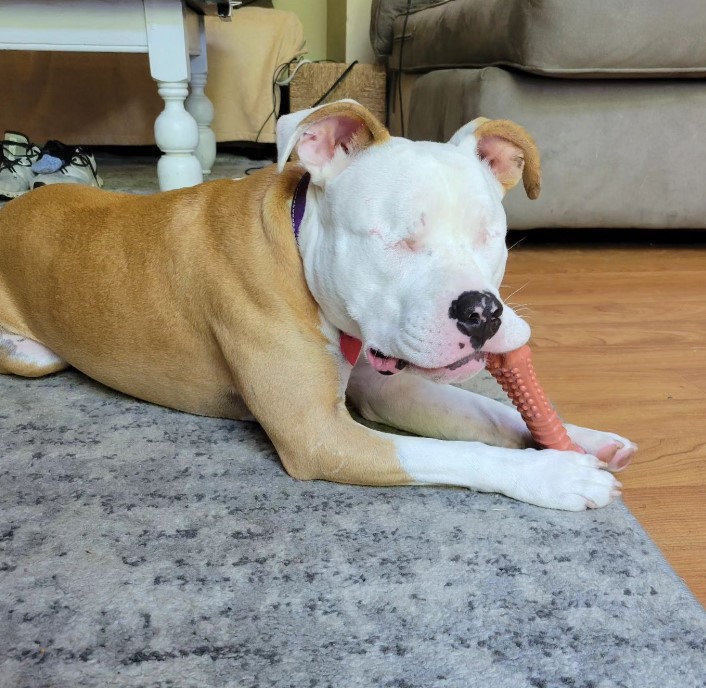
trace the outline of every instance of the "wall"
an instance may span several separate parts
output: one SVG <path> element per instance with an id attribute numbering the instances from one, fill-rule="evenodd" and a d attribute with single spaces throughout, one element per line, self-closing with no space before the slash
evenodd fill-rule
<path id="1" fill-rule="evenodd" d="M 272 0 L 277 9 L 292 11 L 299 17 L 303 24 L 308 50 L 307 58 L 311 60 L 331 60 L 339 62 L 349 62 L 356 59 L 361 62 L 375 62 L 369 38 L 369 29 L 370 11 L 372 0 Z"/>
<path id="2" fill-rule="evenodd" d="M 357 59 L 360 63 L 375 63 L 375 57 L 370 42 L 369 33 L 370 17 L 372 0 L 346 0 L 346 32 L 345 61 L 350 62 Z"/>
<path id="3" fill-rule="evenodd" d="M 345 62 L 346 58 L 346 0 L 328 0 L 327 5 L 327 53 L 328 59 L 338 62 Z"/>
<path id="4" fill-rule="evenodd" d="M 302 22 L 307 43 L 308 53 L 306 57 L 311 60 L 327 60 L 327 0 L 273 0 L 273 4 L 276 9 L 285 10 L 293 12 L 299 17 Z M 347 0 L 337 0 L 342 4 Z"/>

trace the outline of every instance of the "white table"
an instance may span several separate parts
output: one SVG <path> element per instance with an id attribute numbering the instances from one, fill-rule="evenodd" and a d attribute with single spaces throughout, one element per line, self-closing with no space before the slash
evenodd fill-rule
<path id="1" fill-rule="evenodd" d="M 163 153 L 158 164 L 159 189 L 165 190 L 198 184 L 211 169 L 216 153 L 215 137 L 210 125 L 213 119 L 213 106 L 203 92 L 207 77 L 207 59 L 203 16 L 192 11 L 180 0 L 0 0 L 0 49 L 99 52 L 131 52 L 148 54 L 151 74 L 165 105 L 155 124 L 155 141 Z"/>

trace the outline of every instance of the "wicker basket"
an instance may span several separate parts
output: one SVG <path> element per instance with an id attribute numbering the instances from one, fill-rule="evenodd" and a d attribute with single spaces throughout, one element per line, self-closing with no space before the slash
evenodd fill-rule
<path id="1" fill-rule="evenodd" d="M 345 77 L 322 102 L 327 103 L 346 98 L 354 99 L 371 111 L 384 124 L 386 120 L 386 75 L 384 66 L 371 64 L 356 64 Z M 331 87 L 347 68 L 349 64 L 328 62 L 303 64 L 296 73 L 289 86 L 290 108 L 291 112 L 312 107 Z"/>

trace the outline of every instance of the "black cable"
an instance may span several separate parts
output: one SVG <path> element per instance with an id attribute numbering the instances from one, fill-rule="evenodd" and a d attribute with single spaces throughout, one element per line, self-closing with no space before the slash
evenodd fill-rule
<path id="1" fill-rule="evenodd" d="M 276 94 L 277 82 L 285 68 L 289 67 L 291 61 L 278 65 L 273 73 L 272 82 L 272 100 L 273 108 L 262 124 L 253 142 L 258 143 L 259 138 L 264 128 L 272 117 L 275 116 L 275 120 L 277 118 L 276 107 Z"/>
<path id="2" fill-rule="evenodd" d="M 291 61 L 278 65 L 275 69 L 272 80 L 272 96 L 273 108 L 262 124 L 257 134 L 254 142 L 257 143 L 262 132 L 269 121 L 274 115 L 277 120 L 276 105 L 276 94 L 277 82 L 283 71 L 291 65 Z M 358 64 L 358 60 L 354 60 L 334 82 L 330 87 L 311 107 L 315 107 L 321 104 L 348 75 L 356 64 Z"/>
<path id="3" fill-rule="evenodd" d="M 248 176 L 257 171 L 264 169 L 270 165 L 265 165 L 263 166 L 257 166 L 246 168 L 244 172 L 245 175 Z"/>
<path id="4" fill-rule="evenodd" d="M 335 89 L 347 76 L 356 64 L 358 64 L 358 60 L 354 60 L 345 70 L 334 82 L 330 88 L 310 107 L 315 107 L 321 104 Z"/>
<path id="5" fill-rule="evenodd" d="M 401 128 L 401 136 L 404 137 L 405 133 L 405 127 L 402 96 L 402 82 L 403 50 L 405 40 L 407 24 L 411 9 L 412 0 L 407 0 L 407 7 L 402 30 L 399 53 L 397 81 L 399 108 Z"/>

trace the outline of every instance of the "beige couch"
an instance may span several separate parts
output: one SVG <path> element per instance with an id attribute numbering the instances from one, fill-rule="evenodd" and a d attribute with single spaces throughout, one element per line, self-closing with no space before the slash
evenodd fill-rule
<path id="1" fill-rule="evenodd" d="M 514 119 L 534 134 L 543 155 L 544 188 L 540 200 L 531 202 L 515 192 L 506 201 L 510 226 L 517 229 L 547 227 L 656 228 L 706 228 L 706 3 L 702 0 L 541 0 L 415 0 L 405 23 L 406 0 L 373 0 L 371 35 L 377 54 L 387 60 L 393 78 L 402 78 L 402 103 L 394 86 L 391 106 L 393 130 L 401 132 L 400 109 L 404 116 L 404 133 L 414 139 L 447 140 L 460 125 L 478 116 Z"/>

